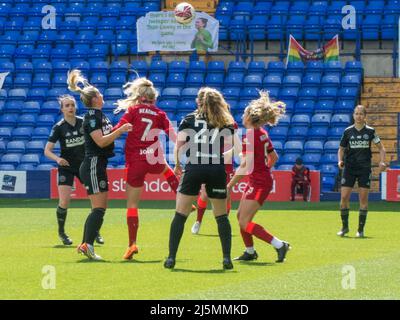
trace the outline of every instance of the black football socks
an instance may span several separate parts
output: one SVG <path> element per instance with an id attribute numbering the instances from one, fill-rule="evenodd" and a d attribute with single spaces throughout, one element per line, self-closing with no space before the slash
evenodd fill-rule
<path id="1" fill-rule="evenodd" d="M 343 231 L 345 229 L 348 229 L 349 210 L 350 209 L 341 209 L 341 213 L 342 227 Z"/>
<path id="2" fill-rule="evenodd" d="M 231 227 L 230 222 L 227 214 L 216 217 L 216 219 L 218 227 L 218 231 L 221 243 L 223 253 L 223 257 L 226 258 L 230 259 L 231 253 L 231 238 L 232 240 Z"/>
<path id="3" fill-rule="evenodd" d="M 187 217 L 177 212 L 176 212 L 170 228 L 169 249 L 169 258 L 171 258 L 175 259 L 181 238 L 183 234 L 185 223 L 187 219 Z"/>
<path id="4" fill-rule="evenodd" d="M 369 210 L 364 209 L 360 209 L 359 212 L 359 223 L 358 232 L 362 232 L 364 231 L 364 227 L 366 222 L 368 211 Z"/>
<path id="5" fill-rule="evenodd" d="M 67 215 L 67 209 L 62 208 L 59 206 L 58 205 L 56 212 L 57 219 L 58 223 L 58 231 L 59 235 L 66 233 L 64 229 Z"/>
<path id="6" fill-rule="evenodd" d="M 84 237 L 84 242 L 88 244 L 93 245 L 94 241 L 100 230 L 103 223 L 105 213 L 105 209 L 103 208 L 94 208 L 88 217 L 85 224 Z"/>

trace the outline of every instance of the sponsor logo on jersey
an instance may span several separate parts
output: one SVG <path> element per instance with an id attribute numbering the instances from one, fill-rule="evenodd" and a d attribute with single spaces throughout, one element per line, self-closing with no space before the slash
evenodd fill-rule
<path id="1" fill-rule="evenodd" d="M 73 131 L 73 135 L 78 135 L 78 131 Z"/>
<path id="2" fill-rule="evenodd" d="M 154 154 L 155 150 L 152 148 L 148 148 L 144 149 L 140 149 L 140 155 Z"/>
<path id="3" fill-rule="evenodd" d="M 93 128 L 95 128 L 96 124 L 96 120 L 94 119 L 93 119 L 89 121 L 90 126 Z"/>
<path id="4" fill-rule="evenodd" d="M 369 140 L 369 135 L 368 134 L 364 134 L 363 137 L 365 140 Z"/>
<path id="5" fill-rule="evenodd" d="M 82 136 L 83 137 L 78 137 L 67 139 L 66 140 L 66 147 L 74 147 L 79 146 L 84 144 L 84 137 Z"/>
<path id="6" fill-rule="evenodd" d="M 358 140 L 354 141 L 350 141 L 350 148 L 353 149 L 358 149 L 369 148 L 369 141 L 363 140 Z"/>
<path id="7" fill-rule="evenodd" d="M 268 136 L 267 135 L 263 135 L 261 136 L 260 137 L 260 141 L 264 141 L 268 139 Z"/>
<path id="8" fill-rule="evenodd" d="M 72 136 L 71 135 L 70 131 L 69 133 L 68 131 L 65 136 L 68 137 Z"/>

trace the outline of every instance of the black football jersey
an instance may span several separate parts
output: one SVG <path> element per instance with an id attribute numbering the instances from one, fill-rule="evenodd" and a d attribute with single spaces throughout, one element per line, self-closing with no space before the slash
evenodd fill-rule
<path id="1" fill-rule="evenodd" d="M 76 117 L 76 122 L 74 126 L 73 126 L 64 119 L 56 123 L 53 127 L 49 136 L 48 141 L 52 143 L 57 143 L 59 140 L 61 152 L 60 156 L 69 162 L 70 166 L 78 169 L 84 157 L 85 153 L 85 148 L 84 143 L 85 143 L 82 124 L 83 124 L 83 118 L 79 117 Z"/>
<path id="2" fill-rule="evenodd" d="M 380 142 L 379 136 L 375 133 L 375 129 L 371 127 L 366 125 L 359 132 L 353 125 L 347 128 L 346 128 L 341 139 L 340 144 L 341 147 L 345 148 L 344 161 L 346 167 L 351 168 L 370 168 L 371 166 L 372 153 L 371 150 L 371 143 L 373 142 L 376 144 Z"/>
<path id="3" fill-rule="evenodd" d="M 95 109 L 90 109 L 84 116 L 83 124 L 83 128 L 85 140 L 85 153 L 86 157 L 91 157 L 95 156 L 106 157 L 108 158 L 114 156 L 113 149 L 114 151 L 114 143 L 111 144 L 103 148 L 99 147 L 90 135 L 92 132 L 101 129 L 104 136 L 112 132 L 113 126 L 111 122 L 104 114 L 101 110 Z"/>
<path id="4" fill-rule="evenodd" d="M 210 164 L 215 165 L 220 164 L 224 165 L 224 158 L 223 154 L 224 150 L 224 144 L 227 143 L 233 145 L 234 126 L 230 126 L 220 129 L 210 126 L 204 118 L 202 118 L 195 113 L 187 114 L 180 124 L 178 131 L 184 131 L 187 135 L 185 148 L 186 152 L 187 162 L 188 165 L 201 164 Z"/>

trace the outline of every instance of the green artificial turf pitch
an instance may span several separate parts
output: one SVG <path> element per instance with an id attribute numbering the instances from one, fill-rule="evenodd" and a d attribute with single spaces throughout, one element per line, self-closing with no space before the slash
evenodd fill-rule
<path id="1" fill-rule="evenodd" d="M 266 203 L 254 220 L 279 238 L 289 241 L 293 247 L 283 264 L 275 264 L 276 254 L 272 247 L 256 239 L 254 243 L 260 257 L 256 262 L 236 263 L 233 271 L 222 271 L 221 250 L 216 223 L 210 211 L 206 212 L 200 234 L 195 236 L 189 232 L 195 219 L 195 213 L 188 219 L 178 254 L 177 264 L 174 271 L 163 269 L 163 261 L 167 254 L 169 228 L 174 212 L 174 202 L 143 202 L 140 212 L 140 227 L 138 237 L 140 252 L 133 261 L 125 262 L 122 257 L 127 245 L 127 229 L 125 219 L 125 201 L 111 201 L 101 230 L 106 242 L 105 246 L 96 246 L 96 252 L 104 258 L 106 262 L 90 262 L 76 253 L 75 246 L 81 239 L 83 225 L 89 210 L 89 203 L 85 201 L 74 201 L 69 209 L 66 230 L 74 241 L 73 248 L 60 245 L 57 235 L 55 212 L 56 202 L 49 200 L 12 200 L 0 199 L 0 299 L 259 299 L 400 299 L 400 232 L 400 205 L 393 203 L 371 203 L 366 228 L 366 239 L 355 239 L 358 220 L 357 206 L 353 203 L 350 218 L 350 236 L 341 239 L 335 235 L 340 227 L 338 203 Z M 233 232 L 232 256 L 242 254 L 243 246 L 236 220 L 236 209 L 230 216 Z M 48 278 L 47 265 L 55 271 L 55 289 L 45 289 Z"/>

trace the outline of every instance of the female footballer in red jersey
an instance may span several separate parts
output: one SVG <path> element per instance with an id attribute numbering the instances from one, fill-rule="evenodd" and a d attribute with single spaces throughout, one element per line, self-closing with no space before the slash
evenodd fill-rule
<path id="1" fill-rule="evenodd" d="M 165 178 L 174 192 L 178 189 L 179 182 L 172 169 L 168 166 L 159 142 L 159 134 L 164 130 L 172 141 L 176 142 L 176 134 L 165 112 L 164 112 L 154 105 L 157 98 L 157 92 L 152 82 L 144 78 L 139 78 L 134 81 L 126 84 L 124 88 L 127 99 L 117 101 L 118 106 L 117 111 L 126 110 L 124 115 L 119 122 L 114 128 L 114 130 L 120 127 L 126 123 L 132 124 L 133 128 L 128 134 L 125 145 L 125 152 L 127 175 L 127 185 L 126 189 L 127 197 L 127 220 L 129 236 L 129 246 L 123 258 L 127 260 L 132 259 L 133 255 L 138 252 L 138 248 L 136 244 L 137 235 L 139 224 L 138 209 L 142 188 L 147 174 L 162 174 Z"/>
<path id="2" fill-rule="evenodd" d="M 268 93 L 261 91 L 259 99 L 253 100 L 245 110 L 243 118 L 243 123 L 247 130 L 246 136 L 243 142 L 243 150 L 240 168 L 236 171 L 235 175 L 227 186 L 229 190 L 246 175 L 250 178 L 241 200 L 238 211 L 238 217 L 241 234 L 247 250 L 242 255 L 234 260 L 256 260 L 258 256 L 254 248 L 252 235 L 274 246 L 278 254 L 278 258 L 276 262 L 283 262 L 290 247 L 288 243 L 280 240 L 272 235 L 261 226 L 252 221 L 255 215 L 265 201 L 273 187 L 273 181 L 270 170 L 278 160 L 278 156 L 269 137 L 267 131 L 262 127 L 267 124 L 272 125 L 276 125 L 281 117 L 285 112 L 285 104 L 279 101 L 272 103 L 269 98 Z"/>
<path id="3" fill-rule="evenodd" d="M 233 177 L 235 173 L 233 163 L 233 153 L 239 154 L 241 151 L 241 142 L 239 137 L 237 134 L 238 126 L 235 122 L 234 126 L 235 130 L 234 141 L 234 146 L 230 145 L 224 146 L 224 150 L 229 150 L 224 153 L 225 169 L 227 176 L 227 185 Z M 197 216 L 196 221 L 193 225 L 191 231 L 194 235 L 199 233 L 204 214 L 207 208 L 208 198 L 204 185 L 203 185 L 197 200 Z M 229 215 L 231 207 L 231 200 L 228 194 L 227 205 L 227 214 Z"/>

